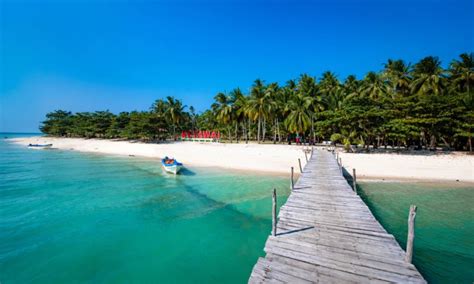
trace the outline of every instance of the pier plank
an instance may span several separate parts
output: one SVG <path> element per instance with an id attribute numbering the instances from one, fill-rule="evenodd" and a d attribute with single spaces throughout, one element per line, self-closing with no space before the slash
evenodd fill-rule
<path id="1" fill-rule="evenodd" d="M 286 202 L 280 209 L 278 216 L 277 231 L 275 236 L 269 236 L 264 249 L 266 256 L 257 260 L 249 279 L 249 283 L 427 283 L 414 265 L 405 261 L 405 253 L 392 235 L 386 232 L 370 211 L 368 207 L 354 191 L 341 174 L 341 170 L 334 155 L 328 151 L 315 150 L 309 159 Z"/>

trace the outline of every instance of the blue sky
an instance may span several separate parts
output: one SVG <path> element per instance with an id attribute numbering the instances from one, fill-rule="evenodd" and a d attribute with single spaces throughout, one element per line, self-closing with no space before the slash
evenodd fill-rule
<path id="1" fill-rule="evenodd" d="M 415 62 L 427 55 L 438 55 L 445 66 L 462 52 L 474 51 L 474 8 L 471 0 L 461 1 L 393 1 L 389 0 L 369 1 L 157 1 L 101 0 L 45 1 L 0 0 L 0 131 L 36 131 L 46 112 L 58 109 L 77 111 L 109 110 L 113 112 L 148 109 L 154 100 L 171 94 L 200 111 L 208 108 L 217 92 L 240 87 L 246 92 L 255 78 L 282 83 L 305 72 L 317 77 L 327 70 L 334 71 L 342 80 L 351 73 L 360 78 L 368 71 L 378 71 L 388 58 L 402 58 L 409 62 Z"/>

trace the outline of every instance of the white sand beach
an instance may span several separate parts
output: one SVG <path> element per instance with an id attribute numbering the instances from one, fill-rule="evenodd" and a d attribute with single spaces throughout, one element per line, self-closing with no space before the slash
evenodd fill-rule
<path id="1" fill-rule="evenodd" d="M 237 170 L 283 174 L 289 174 L 291 165 L 295 168 L 295 173 L 299 172 L 298 159 L 305 165 L 305 157 L 302 146 L 291 145 L 245 144 L 232 144 L 185 142 L 180 142 L 157 144 L 150 144 L 138 142 L 103 140 L 99 139 L 33 137 L 11 139 L 12 142 L 24 145 L 40 143 L 52 143 L 54 148 L 66 150 L 129 156 L 131 155 L 158 159 L 167 155 L 175 158 L 187 165 L 195 166 L 218 167 Z M 474 182 L 474 156 L 461 153 L 422 155 L 392 154 L 363 154 L 339 153 L 344 167 L 351 173 L 354 167 L 357 171 L 358 179 L 424 180 L 429 181 L 449 181 Z"/>
<path id="2" fill-rule="evenodd" d="M 474 155 L 468 155 L 464 153 L 434 154 L 430 155 L 416 154 L 400 154 L 390 153 L 392 154 L 373 153 L 369 154 L 357 153 L 340 153 L 339 156 L 341 157 L 343 166 L 352 174 L 352 169 L 356 169 L 357 178 L 373 179 L 378 180 L 382 179 L 395 180 L 445 181 L 474 182 Z"/>

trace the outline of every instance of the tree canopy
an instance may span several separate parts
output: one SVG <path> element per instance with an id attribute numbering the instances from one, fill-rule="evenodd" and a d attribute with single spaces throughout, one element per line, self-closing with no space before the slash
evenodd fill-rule
<path id="1" fill-rule="evenodd" d="M 255 80 L 247 95 L 238 87 L 229 93 L 219 92 L 209 110 L 197 114 L 192 106 L 188 108 L 179 100 L 169 97 L 155 101 L 149 111 L 135 111 L 116 114 L 106 111 L 72 113 L 61 109 L 47 114 L 40 130 L 48 135 L 91 138 L 160 139 L 175 138 L 178 132 L 184 130 L 206 130 L 221 131 L 229 141 L 246 140 L 282 142 L 296 135 L 313 142 L 328 140 L 342 144 L 380 147 L 384 146 L 428 148 L 443 147 L 451 149 L 472 151 L 472 140 L 474 124 L 474 62 L 472 53 L 463 53 L 444 70 L 438 57 L 428 56 L 413 65 L 399 59 L 388 59 L 379 72 L 370 71 L 360 80 L 353 75 L 348 76 L 344 81 L 340 81 L 335 74 L 329 71 L 324 72 L 319 78 L 305 74 L 282 85 L 275 82 L 267 83 L 260 79 Z"/>

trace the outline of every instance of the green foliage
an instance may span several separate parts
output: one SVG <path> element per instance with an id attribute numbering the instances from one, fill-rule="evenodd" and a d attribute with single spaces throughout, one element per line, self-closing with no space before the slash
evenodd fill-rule
<path id="1" fill-rule="evenodd" d="M 221 131 L 230 141 L 239 139 L 262 141 L 271 137 L 274 143 L 286 141 L 286 137 L 298 135 L 316 141 L 329 140 L 343 144 L 348 151 L 353 144 L 374 147 L 393 146 L 433 148 L 439 146 L 461 150 L 472 150 L 472 139 L 474 128 L 474 62 L 472 53 L 464 53 L 451 62 L 448 69 L 443 69 L 438 57 L 428 56 L 411 66 L 402 60 L 387 60 L 380 72 L 368 72 L 361 81 L 351 74 L 342 83 L 333 72 L 324 72 L 320 79 L 303 73 L 297 80 L 289 80 L 283 87 L 275 83 L 267 84 L 259 79 L 255 80 L 248 95 L 237 88 L 228 93 L 217 93 L 210 109 L 197 115 L 191 106 L 188 113 L 182 102 L 171 97 L 156 100 L 148 112 L 123 112 L 117 115 L 104 111 L 72 114 L 61 110 L 48 113 L 40 129 L 48 135 L 109 138 L 150 139 L 174 138 L 178 130 L 208 130 Z"/>
<path id="2" fill-rule="evenodd" d="M 175 129 L 186 129 L 191 123 L 191 116 L 184 111 L 184 107 L 180 101 L 170 97 L 165 100 L 157 100 L 152 106 L 150 111 L 146 112 L 144 111 L 122 112 L 116 115 L 108 111 L 99 111 L 92 113 L 86 112 L 73 113 L 61 110 L 46 114 L 46 119 L 40 128 L 42 132 L 49 135 L 58 136 L 96 138 L 115 138 L 138 139 L 148 140 L 153 139 L 164 139 L 168 137 L 174 137 Z"/>

